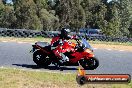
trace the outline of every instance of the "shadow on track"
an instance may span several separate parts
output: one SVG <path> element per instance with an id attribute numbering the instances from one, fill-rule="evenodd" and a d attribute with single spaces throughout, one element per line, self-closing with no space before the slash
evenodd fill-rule
<path id="1" fill-rule="evenodd" d="M 19 67 L 29 68 L 34 69 L 43 69 L 41 68 L 45 69 L 54 70 L 60 70 L 58 69 L 54 66 L 49 66 L 45 68 L 46 67 L 40 67 L 36 65 L 23 64 L 11 64 Z M 61 67 L 61 69 L 66 70 L 78 70 L 77 67 L 73 67 L 69 66 L 71 67 Z"/>

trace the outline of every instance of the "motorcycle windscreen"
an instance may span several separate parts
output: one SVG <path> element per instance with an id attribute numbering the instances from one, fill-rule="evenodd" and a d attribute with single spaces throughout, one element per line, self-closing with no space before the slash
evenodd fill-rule
<path id="1" fill-rule="evenodd" d="M 93 49 L 90 45 L 88 41 L 86 39 L 82 38 L 82 44 L 86 47 L 84 48 L 89 48 L 90 50 L 94 50 Z"/>

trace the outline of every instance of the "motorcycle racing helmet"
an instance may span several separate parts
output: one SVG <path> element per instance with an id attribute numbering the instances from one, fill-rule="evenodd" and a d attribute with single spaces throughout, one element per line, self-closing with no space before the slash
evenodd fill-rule
<path id="1" fill-rule="evenodd" d="M 63 36 L 63 38 L 67 38 L 70 34 L 69 33 L 71 32 L 70 29 L 66 28 L 62 28 L 61 32 L 61 36 Z"/>

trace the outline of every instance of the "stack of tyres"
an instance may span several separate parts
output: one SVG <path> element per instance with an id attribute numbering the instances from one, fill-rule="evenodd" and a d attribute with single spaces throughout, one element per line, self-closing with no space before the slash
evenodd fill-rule
<path id="1" fill-rule="evenodd" d="M 47 38 L 47 36 L 46 32 L 42 31 L 41 32 L 42 35 L 41 36 L 45 38 Z"/>
<path id="2" fill-rule="evenodd" d="M 2 36 L 5 37 L 6 37 L 6 30 L 3 30 L 2 32 Z"/>

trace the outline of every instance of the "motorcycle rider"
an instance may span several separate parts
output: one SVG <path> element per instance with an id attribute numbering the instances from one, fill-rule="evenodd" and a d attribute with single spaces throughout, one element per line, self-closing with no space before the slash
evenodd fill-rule
<path id="1" fill-rule="evenodd" d="M 62 48 L 62 44 L 63 46 L 64 42 L 68 42 L 69 39 L 77 39 L 77 36 L 72 36 L 68 33 L 70 33 L 70 29 L 66 28 L 62 28 L 61 31 L 61 33 L 57 36 L 52 39 L 51 44 L 51 49 L 55 55 L 57 57 L 61 59 L 59 60 L 61 64 L 62 64 L 67 61 L 69 61 L 69 58 L 66 56 L 61 52 Z M 60 49 L 60 50 L 59 51 L 59 49 Z"/>

